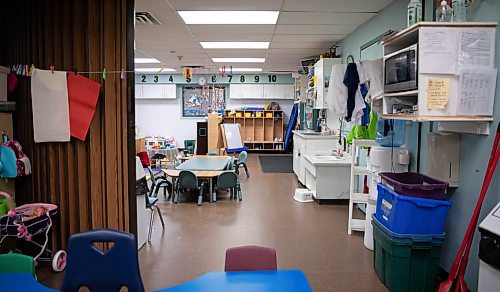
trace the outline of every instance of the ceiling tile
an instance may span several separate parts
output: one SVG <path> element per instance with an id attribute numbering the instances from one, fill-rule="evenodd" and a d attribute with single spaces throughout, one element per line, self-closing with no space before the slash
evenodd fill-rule
<path id="1" fill-rule="evenodd" d="M 284 0 L 283 11 L 315 11 L 338 12 L 377 12 L 392 2 L 393 0 L 322 0 Z"/>
<path id="2" fill-rule="evenodd" d="M 251 10 L 255 11 L 276 10 L 274 11 L 280 10 L 282 0 L 259 0 L 245 1 L 223 0 L 168 0 L 177 11 L 184 10 L 212 10 L 210 11 L 219 10 L 232 11 L 239 10 Z"/>
<path id="3" fill-rule="evenodd" d="M 333 34 L 319 34 L 315 35 L 309 34 L 275 34 L 273 37 L 273 41 L 282 42 L 303 42 L 301 43 L 308 42 L 332 42 L 334 43 L 339 41 L 344 38 L 347 34 L 341 34 L 337 35 Z"/>
<path id="4" fill-rule="evenodd" d="M 282 12 L 279 17 L 278 24 L 328 24 L 359 25 L 366 22 L 377 13 L 345 13 L 323 12 Z"/>
<path id="5" fill-rule="evenodd" d="M 245 49 L 239 50 L 219 49 L 216 49 L 212 50 L 205 50 L 205 52 L 208 56 L 213 57 L 254 57 L 259 58 L 266 57 L 267 53 L 267 50 L 249 50 Z"/>
<path id="6" fill-rule="evenodd" d="M 312 54 L 319 54 L 323 52 L 325 50 L 321 49 L 269 49 L 269 54 L 273 54 L 290 55 L 296 55 L 294 56 L 300 55 L 304 55 L 306 56 Z"/>
<path id="7" fill-rule="evenodd" d="M 194 35 L 197 39 L 202 38 L 202 35 L 213 34 L 218 34 L 216 35 L 225 34 L 233 34 L 231 35 L 240 34 L 248 34 L 252 35 L 257 34 L 263 34 L 272 35 L 274 31 L 275 25 L 188 25 L 189 28 Z"/>
<path id="8" fill-rule="evenodd" d="M 359 26 L 355 25 L 277 25 L 276 30 L 276 34 L 348 34 L 355 30 Z"/>
<path id="9" fill-rule="evenodd" d="M 244 36 L 238 33 L 234 34 L 204 34 L 202 35 L 198 34 L 196 35 L 196 39 L 201 42 L 202 41 L 216 41 L 220 42 L 225 41 L 246 41 L 250 42 L 257 41 L 271 41 L 272 37 L 272 34 L 245 34 Z"/>
<path id="10" fill-rule="evenodd" d="M 331 47 L 334 43 L 335 42 L 320 42 L 316 43 L 312 42 L 283 42 L 275 41 L 273 40 L 270 45 L 270 49 L 286 48 L 311 49 L 322 49 Z"/>

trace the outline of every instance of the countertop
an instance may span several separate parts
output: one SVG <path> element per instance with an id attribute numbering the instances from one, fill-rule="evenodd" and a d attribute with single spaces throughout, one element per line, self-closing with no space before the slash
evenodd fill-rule
<path id="1" fill-rule="evenodd" d="M 300 130 L 293 130 L 292 132 L 296 135 L 304 139 L 318 140 L 321 139 L 338 139 L 338 135 L 324 134 L 323 134 L 319 132 L 308 131 Z M 306 134 L 308 133 L 314 133 L 312 134 Z"/>
<path id="2" fill-rule="evenodd" d="M 340 166 L 351 165 L 352 159 L 351 155 L 348 153 L 344 153 L 344 155 L 343 159 L 329 159 L 327 155 L 322 155 L 308 154 L 304 155 L 304 158 L 311 163 L 316 166 Z"/>

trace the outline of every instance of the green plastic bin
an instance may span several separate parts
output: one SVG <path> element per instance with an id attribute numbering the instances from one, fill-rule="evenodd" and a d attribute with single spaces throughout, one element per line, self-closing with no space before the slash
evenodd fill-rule
<path id="1" fill-rule="evenodd" d="M 381 281 L 393 292 L 407 291 L 418 292 L 436 291 L 437 285 L 437 280 L 441 250 L 444 243 L 445 234 L 439 235 L 428 235 L 398 234 L 394 233 L 381 224 L 374 215 L 372 222 L 373 227 L 374 247 L 374 267 L 377 274 Z"/>

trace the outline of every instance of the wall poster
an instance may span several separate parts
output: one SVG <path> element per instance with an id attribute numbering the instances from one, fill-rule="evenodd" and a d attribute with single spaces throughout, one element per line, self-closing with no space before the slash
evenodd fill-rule
<path id="1" fill-rule="evenodd" d="M 210 112 L 218 112 L 219 114 L 223 114 L 225 107 L 225 87 L 201 86 L 184 86 L 182 89 L 182 117 L 205 117 Z"/>

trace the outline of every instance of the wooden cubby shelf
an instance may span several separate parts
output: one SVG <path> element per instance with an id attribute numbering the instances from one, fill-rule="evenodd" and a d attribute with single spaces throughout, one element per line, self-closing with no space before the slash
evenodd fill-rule
<path id="1" fill-rule="evenodd" d="M 243 137 L 244 143 L 251 151 L 284 151 L 284 126 L 283 122 L 284 114 L 282 110 L 236 110 L 233 114 L 230 110 L 226 110 L 224 114 L 224 123 L 236 123 L 240 124 Z"/>

